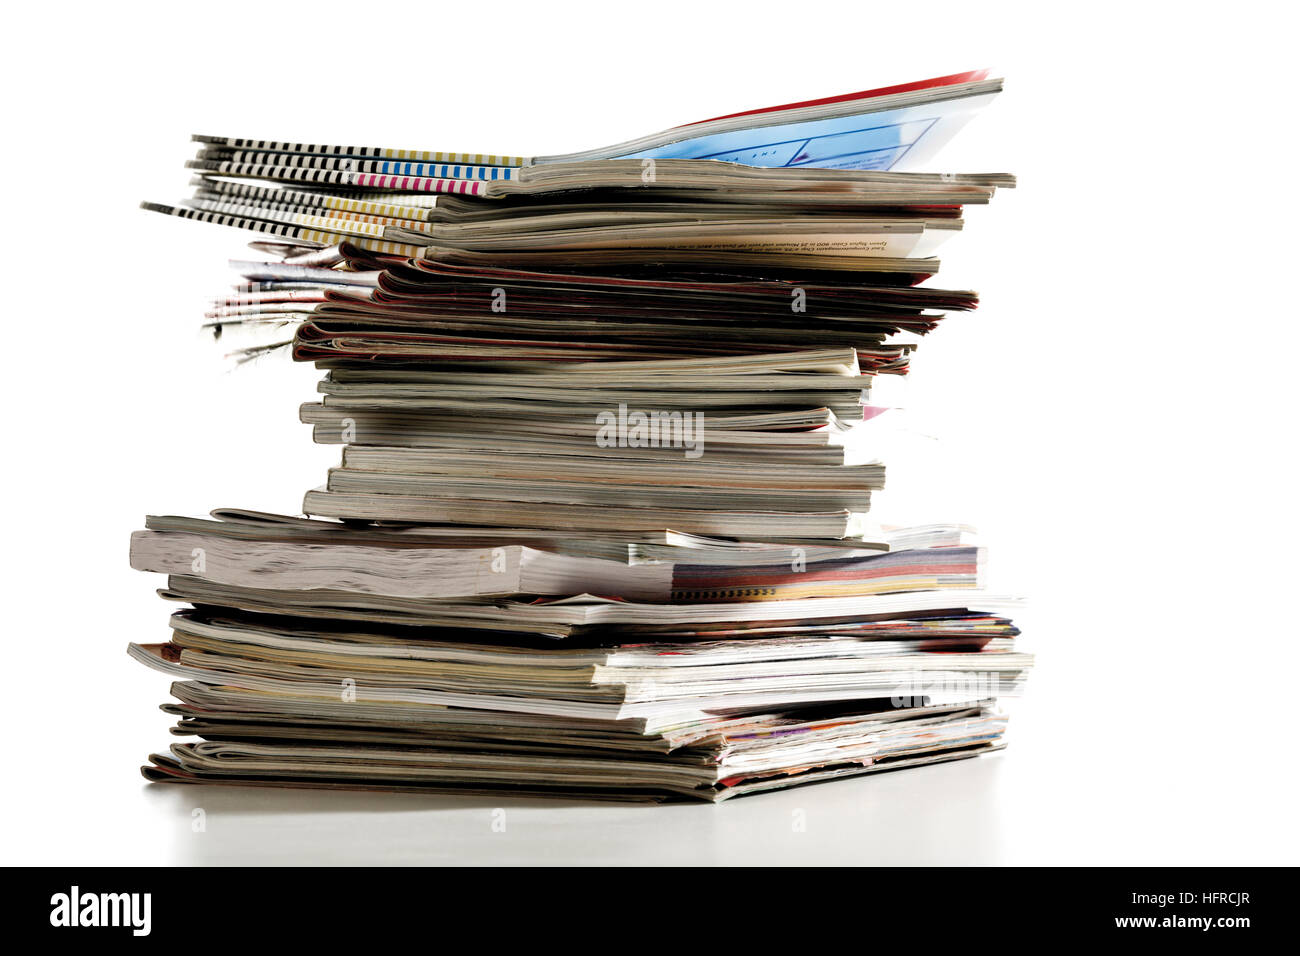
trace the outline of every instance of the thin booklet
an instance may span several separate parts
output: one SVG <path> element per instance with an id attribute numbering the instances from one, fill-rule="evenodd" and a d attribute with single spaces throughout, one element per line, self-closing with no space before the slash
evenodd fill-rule
<path id="1" fill-rule="evenodd" d="M 689 124 L 604 147 L 551 156 L 525 157 L 488 153 L 300 143 L 196 134 L 195 140 L 205 145 L 204 162 L 252 165 L 282 161 L 285 156 L 301 156 L 305 165 L 361 174 L 418 176 L 451 179 L 511 180 L 517 168 L 611 159 L 707 159 L 758 167 L 808 167 L 875 170 L 916 167 L 930 160 L 978 110 L 989 104 L 1003 86 L 1001 79 L 988 79 L 985 69 L 883 88 L 740 112 Z"/>

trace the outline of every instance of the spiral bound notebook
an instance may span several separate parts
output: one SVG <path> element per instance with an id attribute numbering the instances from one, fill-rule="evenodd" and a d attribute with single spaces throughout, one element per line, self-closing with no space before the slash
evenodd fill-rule
<path id="1" fill-rule="evenodd" d="M 1001 79 L 986 80 L 987 71 L 973 71 L 901 85 L 742 112 L 686 125 L 611 146 L 565 154 L 532 158 L 493 154 L 345 145 L 328 145 L 217 136 L 197 135 L 193 138 L 204 145 L 195 163 L 205 171 L 235 174 L 232 167 L 248 168 L 264 166 L 447 180 L 501 181 L 516 178 L 515 167 L 613 159 L 709 159 L 760 167 L 802 167 L 873 170 L 915 167 L 928 160 L 980 109 L 1001 90 Z"/>

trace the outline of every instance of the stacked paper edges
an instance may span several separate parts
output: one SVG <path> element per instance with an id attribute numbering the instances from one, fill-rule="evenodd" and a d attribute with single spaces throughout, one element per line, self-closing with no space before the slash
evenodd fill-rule
<path id="1" fill-rule="evenodd" d="M 877 376 L 905 374 L 918 340 L 951 313 L 975 307 L 975 293 L 922 285 L 939 267 L 931 252 L 960 228 L 966 203 L 987 203 L 1009 175 L 940 176 L 855 169 L 761 169 L 697 159 L 577 159 L 518 166 L 492 155 L 437 171 L 451 183 L 510 184 L 471 192 L 384 180 L 383 188 L 324 175 L 394 150 L 259 142 L 247 157 L 233 140 L 202 136 L 198 190 L 188 205 L 147 208 L 257 230 L 270 261 L 237 261 L 240 282 L 214 302 L 208 321 L 219 330 L 286 330 L 283 347 L 327 370 L 318 399 L 300 410 L 318 442 L 342 445 L 341 465 L 303 503 L 309 519 L 224 509 L 205 519 L 152 516 L 131 541 L 132 566 L 169 575 L 163 597 L 190 605 L 172 616 L 168 643 L 130 647 L 134 658 L 173 676 L 175 733 L 186 738 L 143 769 L 150 780 L 660 800 L 675 796 L 714 800 L 797 784 L 976 756 L 1001 749 L 1005 724 L 995 698 L 1019 692 L 1032 659 L 1016 650 L 1015 599 L 986 592 L 983 553 L 965 526 L 883 527 L 868 520 L 871 494 L 885 483 L 871 389 Z M 785 113 L 774 111 L 742 128 L 757 137 Z M 869 114 L 877 98 L 865 95 L 852 107 Z"/>

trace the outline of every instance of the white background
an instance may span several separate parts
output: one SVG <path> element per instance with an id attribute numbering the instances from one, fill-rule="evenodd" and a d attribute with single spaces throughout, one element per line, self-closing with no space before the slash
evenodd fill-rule
<path id="1" fill-rule="evenodd" d="M 1293 685 L 1296 672 L 1295 301 L 1294 28 L 1280 5 L 1002 4 L 596 4 L 372 5 L 366 4 L 20 5 L 7 12 L 5 46 L 4 533 L 4 862 L 75 864 L 293 862 L 1300 863 L 1297 859 Z M 140 212 L 137 202 L 186 196 L 191 132 L 537 155 L 585 148 L 723 113 L 984 67 L 1008 78 L 1006 93 L 942 153 L 940 171 L 1015 171 L 1021 187 L 968 214 L 967 233 L 948 244 L 938 285 L 979 289 L 982 309 L 950 320 L 921 347 L 907 391 L 913 422 L 940 439 L 914 460 L 893 464 L 881 516 L 974 522 L 992 545 L 996 583 L 1032 597 L 1025 641 L 1040 657 L 1028 697 L 1015 706 L 1010 750 L 996 758 L 789 791 L 713 807 L 626 808 L 509 803 L 506 833 L 492 833 L 490 803 L 418 797 L 146 786 L 135 768 L 168 741 L 164 678 L 126 659 L 126 642 L 164 640 L 167 607 L 151 593 L 160 580 L 127 569 L 127 537 L 147 513 L 199 513 L 224 504 L 294 513 L 335 457 L 296 422 L 296 404 L 312 397 L 316 371 L 274 359 L 236 370 L 197 328 L 206 297 L 228 284 L 225 260 L 243 254 L 242 233 Z M 191 832 L 192 808 L 207 811 L 207 832 Z"/>

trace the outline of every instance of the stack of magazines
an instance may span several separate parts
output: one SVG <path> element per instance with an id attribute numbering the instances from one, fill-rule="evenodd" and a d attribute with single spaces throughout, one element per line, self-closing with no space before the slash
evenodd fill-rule
<path id="1" fill-rule="evenodd" d="M 181 205 L 144 204 L 149 210 L 256 231 L 260 259 L 235 261 L 239 282 L 211 304 L 210 326 L 275 333 L 243 357 L 283 348 L 325 370 L 318 398 L 299 409 L 318 442 L 341 445 L 340 463 L 305 497 L 302 517 L 225 508 L 204 519 L 154 515 L 131 540 L 132 567 L 169 576 L 161 596 L 180 603 L 167 644 L 130 646 L 133 658 L 171 675 L 178 742 L 143 769 L 149 780 L 659 800 L 679 797 L 715 800 L 787 786 L 976 756 L 1002 748 L 1005 723 L 995 698 L 1019 692 L 1032 659 L 1015 648 L 1014 599 L 984 588 L 984 554 L 964 525 L 885 526 L 870 519 L 871 493 L 883 487 L 881 409 L 870 398 L 877 377 L 906 374 L 919 339 L 978 297 L 930 285 L 939 244 L 961 228 L 964 205 L 988 203 L 1013 177 L 893 172 L 904 159 L 927 156 L 1001 86 L 975 73 L 740 114 L 585 153 L 535 159 L 197 136 L 195 195 Z"/>

